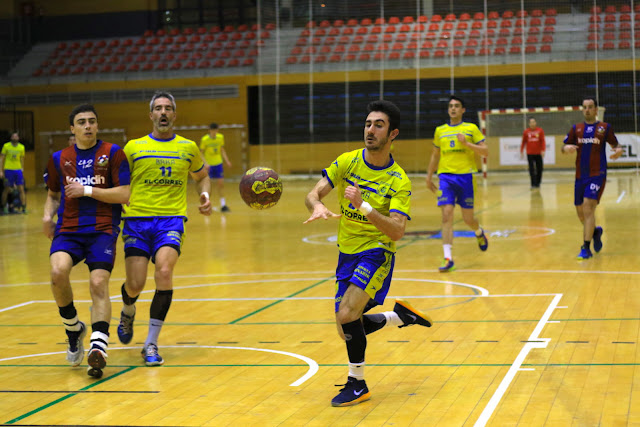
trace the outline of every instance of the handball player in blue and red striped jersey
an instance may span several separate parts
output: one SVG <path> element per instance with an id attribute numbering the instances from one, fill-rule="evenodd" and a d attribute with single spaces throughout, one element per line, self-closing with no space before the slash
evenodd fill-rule
<path id="1" fill-rule="evenodd" d="M 86 326 L 79 318 L 73 302 L 73 294 L 69 279 L 72 267 L 84 259 L 89 269 L 92 304 L 91 318 L 92 326 L 91 345 L 88 356 L 89 367 L 88 374 L 99 379 L 106 364 L 111 306 L 108 291 L 108 283 L 115 259 L 116 243 L 120 230 L 121 204 L 128 202 L 130 177 L 129 164 L 123 151 L 119 146 L 97 139 L 98 127 L 97 113 L 92 105 L 85 104 L 74 108 L 69 117 L 71 132 L 76 136 L 76 143 L 54 154 L 50 157 L 44 177 L 48 190 L 43 219 L 43 232 L 52 240 L 50 255 L 52 291 L 65 327 L 69 343 L 66 357 L 72 366 L 77 366 L 82 362 L 84 355 L 83 339 L 86 334 Z M 58 218 L 55 224 L 53 219 L 57 212 Z"/>
<path id="2" fill-rule="evenodd" d="M 594 252 L 599 252 L 602 248 L 602 227 L 596 226 L 595 211 L 605 187 L 607 170 L 606 143 L 610 144 L 614 151 L 610 158 L 617 159 L 622 155 L 622 150 L 610 124 L 597 120 L 598 107 L 595 98 L 588 97 L 583 99 L 582 108 L 585 122 L 573 125 L 566 137 L 562 149 L 562 153 L 576 153 L 576 169 L 574 202 L 578 216 L 583 225 L 583 234 L 584 242 L 577 257 L 580 261 L 593 257 L 590 247 L 591 240 L 594 239 Z"/>

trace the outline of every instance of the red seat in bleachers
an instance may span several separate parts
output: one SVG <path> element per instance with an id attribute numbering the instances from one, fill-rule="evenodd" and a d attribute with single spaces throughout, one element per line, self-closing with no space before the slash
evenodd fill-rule
<path id="1" fill-rule="evenodd" d="M 463 55 L 466 56 L 475 56 L 476 52 L 475 49 L 470 48 L 466 48 L 468 49 L 465 49 Z"/>
<path id="2" fill-rule="evenodd" d="M 474 12 L 473 20 L 476 21 L 480 21 L 484 20 L 484 13 L 482 12 L 476 12 L 475 14 Z"/>
<path id="3" fill-rule="evenodd" d="M 406 16 L 402 19 L 402 23 L 405 24 L 410 24 L 414 23 L 414 19 L 413 16 Z"/>
<path id="4" fill-rule="evenodd" d="M 505 48 L 503 47 L 496 47 L 493 54 L 496 55 L 504 55 L 506 52 Z"/>
<path id="5" fill-rule="evenodd" d="M 551 51 L 551 45 L 543 45 L 542 47 L 541 45 L 540 52 L 543 53 L 550 53 Z"/>
<path id="6" fill-rule="evenodd" d="M 521 52 L 521 47 L 519 46 L 511 46 L 509 50 L 509 54 L 520 54 Z"/>

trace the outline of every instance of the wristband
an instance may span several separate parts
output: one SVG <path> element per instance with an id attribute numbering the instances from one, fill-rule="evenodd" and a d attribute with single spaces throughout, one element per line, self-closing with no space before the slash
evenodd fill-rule
<path id="1" fill-rule="evenodd" d="M 362 214 L 366 216 L 367 215 L 373 210 L 372 206 L 367 202 L 364 202 L 364 200 L 358 209 Z"/>
<path id="2" fill-rule="evenodd" d="M 202 196 L 204 195 L 208 201 L 210 199 L 209 194 L 209 193 L 205 191 L 200 194 Z"/>
<path id="3" fill-rule="evenodd" d="M 84 196 L 87 197 L 91 197 L 92 195 L 92 191 L 93 187 L 91 186 L 84 186 Z"/>

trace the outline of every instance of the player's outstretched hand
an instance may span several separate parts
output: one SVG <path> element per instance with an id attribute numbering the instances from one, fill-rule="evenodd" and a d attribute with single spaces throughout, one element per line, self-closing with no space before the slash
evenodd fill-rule
<path id="1" fill-rule="evenodd" d="M 619 158 L 623 153 L 623 151 L 621 147 L 617 147 L 614 149 L 614 153 L 609 158 L 613 160 Z"/>
<path id="2" fill-rule="evenodd" d="M 73 180 L 72 181 L 70 177 L 66 177 L 67 183 L 65 186 L 65 196 L 72 198 L 79 198 L 84 196 L 84 186 L 78 182 Z"/>
<path id="3" fill-rule="evenodd" d="M 333 218 L 339 218 L 342 216 L 332 212 L 322 203 L 318 203 L 314 206 L 314 210 L 310 217 L 302 223 L 305 224 L 312 222 L 316 220 L 321 219 L 327 220 Z"/>
<path id="4" fill-rule="evenodd" d="M 438 189 L 437 185 L 433 182 L 431 178 L 427 176 L 426 181 L 426 185 L 428 189 L 434 193 L 436 193 Z"/>
<path id="5" fill-rule="evenodd" d="M 211 203 L 209 197 L 205 194 L 204 193 L 200 195 L 200 201 L 199 212 L 204 215 L 208 216 L 211 215 L 212 209 Z"/>

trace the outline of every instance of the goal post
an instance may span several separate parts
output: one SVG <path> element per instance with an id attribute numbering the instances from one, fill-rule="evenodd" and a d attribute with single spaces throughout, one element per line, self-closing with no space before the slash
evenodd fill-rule
<path id="1" fill-rule="evenodd" d="M 562 140 L 573 124 L 584 121 L 584 117 L 580 106 L 557 106 L 553 107 L 498 109 L 479 111 L 478 116 L 481 130 L 485 136 L 492 144 L 490 163 L 492 168 L 508 170 L 519 169 L 527 164 L 526 158 L 520 158 L 520 149 L 523 131 L 528 127 L 529 118 L 534 118 L 545 133 L 546 146 L 545 153 L 545 166 L 554 166 L 569 167 L 569 159 L 563 159 L 562 164 L 558 164 L 556 153 L 561 147 Z M 483 158 L 483 172 L 485 177 L 489 168 L 487 158 Z M 600 106 L 598 110 L 600 120 L 604 120 L 606 109 Z"/>

